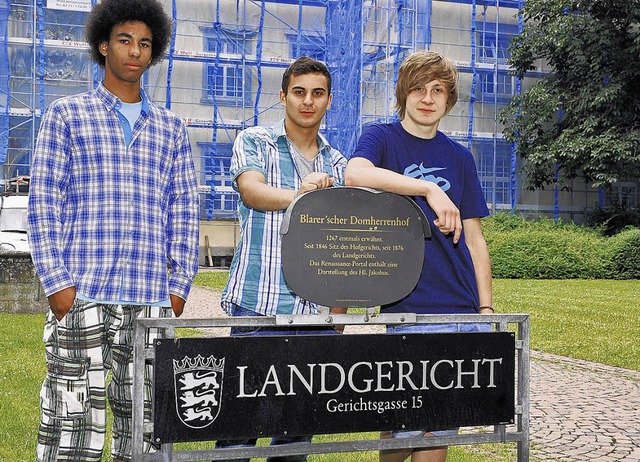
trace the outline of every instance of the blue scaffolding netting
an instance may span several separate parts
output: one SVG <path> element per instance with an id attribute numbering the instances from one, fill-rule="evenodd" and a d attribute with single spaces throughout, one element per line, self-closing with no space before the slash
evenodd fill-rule
<path id="1" fill-rule="evenodd" d="M 364 125 L 396 120 L 394 87 L 399 65 L 408 54 L 419 49 L 436 49 L 453 58 L 461 72 L 460 101 L 441 125 L 442 130 L 471 149 L 476 157 L 483 188 L 493 210 L 515 208 L 518 195 L 515 150 L 503 140 L 496 116 L 501 106 L 520 90 L 520 84 L 507 78 L 506 57 L 509 36 L 523 28 L 516 11 L 524 1 L 359 0 L 165 0 L 165 10 L 173 17 L 174 29 L 167 58 L 144 75 L 143 84 L 151 98 L 182 116 L 188 125 L 196 162 L 203 220 L 235 219 L 237 199 L 228 174 L 232 144 L 238 131 L 253 125 L 269 125 L 284 117 L 279 96 L 282 72 L 296 58 L 304 54 L 325 62 L 331 71 L 333 101 L 321 130 L 331 143 L 348 157 L 353 150 Z M 95 0 L 0 0 L 0 183 L 19 175 L 28 175 L 41 112 L 54 99 L 94 88 L 103 76 L 100 68 L 89 60 L 84 41 L 84 22 Z M 509 15 L 499 12 L 510 7 Z"/>

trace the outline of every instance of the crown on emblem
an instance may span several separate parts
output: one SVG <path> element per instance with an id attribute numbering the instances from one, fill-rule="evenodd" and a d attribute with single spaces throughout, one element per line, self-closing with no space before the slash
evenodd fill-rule
<path id="1" fill-rule="evenodd" d="M 205 358 L 199 355 L 193 359 L 185 356 L 183 360 L 173 360 L 174 370 L 175 373 L 180 373 L 198 370 L 208 370 L 222 372 L 224 368 L 225 358 L 218 360 L 212 355 L 205 359 Z"/>

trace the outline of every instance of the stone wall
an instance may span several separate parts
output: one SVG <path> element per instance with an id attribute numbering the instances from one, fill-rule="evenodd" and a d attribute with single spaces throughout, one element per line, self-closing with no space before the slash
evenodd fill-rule
<path id="1" fill-rule="evenodd" d="M 0 251 L 0 312 L 9 313 L 45 313 L 48 307 L 47 300 L 37 276 L 29 253 L 12 251 Z"/>

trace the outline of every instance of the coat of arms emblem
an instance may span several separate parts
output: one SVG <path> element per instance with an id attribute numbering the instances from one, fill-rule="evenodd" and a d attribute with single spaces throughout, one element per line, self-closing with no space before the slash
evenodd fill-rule
<path id="1" fill-rule="evenodd" d="M 185 357 L 181 360 L 173 360 L 174 378 L 176 402 L 176 411 L 183 424 L 191 428 L 201 429 L 206 427 L 215 421 L 219 413 L 222 395 L 225 358 L 217 359 L 213 356 L 206 358 L 199 355 L 195 358 Z"/>

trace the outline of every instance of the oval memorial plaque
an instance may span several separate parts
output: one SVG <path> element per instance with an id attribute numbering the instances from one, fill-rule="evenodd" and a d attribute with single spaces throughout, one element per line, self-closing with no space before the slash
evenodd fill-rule
<path id="1" fill-rule="evenodd" d="M 296 199 L 287 210 L 281 231 L 282 237 L 282 262 L 285 279 L 290 288 L 302 298 L 325 306 L 354 307 L 368 307 L 395 302 L 409 294 L 414 288 L 420 276 L 424 258 L 424 240 L 431 235 L 429 225 L 423 212 L 413 200 L 405 196 L 364 188 L 336 187 L 309 192 Z"/>

